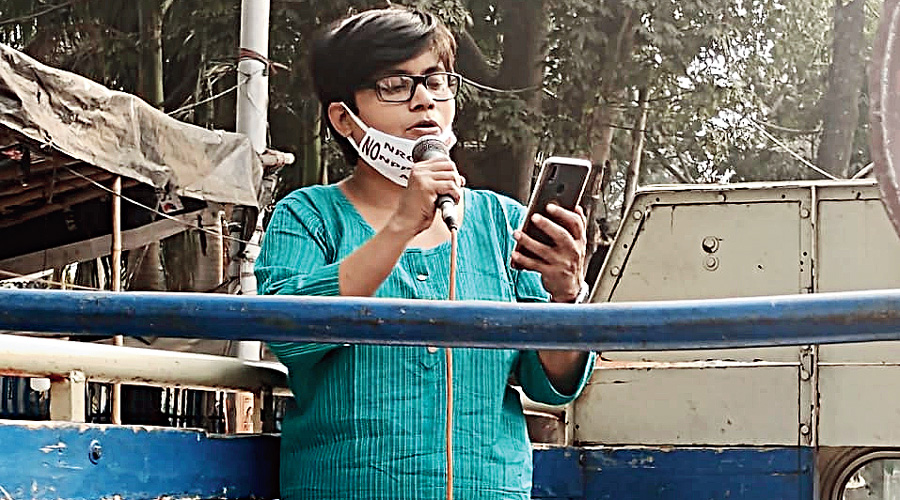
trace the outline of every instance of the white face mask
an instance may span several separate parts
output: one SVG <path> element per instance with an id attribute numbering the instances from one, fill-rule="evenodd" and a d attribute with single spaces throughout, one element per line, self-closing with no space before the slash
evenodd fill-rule
<path id="1" fill-rule="evenodd" d="M 386 178 L 401 186 L 406 187 L 408 183 L 409 174 L 414 164 L 412 157 L 412 150 L 416 141 L 391 135 L 364 124 L 345 104 L 340 103 L 354 121 L 366 134 L 358 145 L 350 135 L 346 138 L 365 162 Z M 437 136 L 450 150 L 458 140 L 450 127 Z"/>

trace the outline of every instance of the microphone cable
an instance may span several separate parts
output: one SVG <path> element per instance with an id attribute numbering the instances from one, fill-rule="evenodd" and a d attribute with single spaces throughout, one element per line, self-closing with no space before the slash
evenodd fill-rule
<path id="1" fill-rule="evenodd" d="M 445 351 L 446 375 L 446 444 L 446 473 L 447 479 L 446 500 L 453 500 L 453 463 L 453 424 L 454 420 L 453 401 L 453 359 L 451 346 L 446 346 Z M 450 227 L 451 236 L 449 274 L 449 292 L 448 300 L 456 301 L 456 281 L 457 257 L 458 229 L 454 226 Z"/>
<path id="2" fill-rule="evenodd" d="M 451 348 L 448 344 L 445 348 L 446 406 L 445 424 L 446 458 L 446 500 L 453 500 L 453 467 L 454 463 L 453 450 L 453 424 L 454 420 L 453 397 L 453 356 Z M 456 301 L 457 248 L 459 224 L 454 200 L 447 194 L 438 195 L 435 205 L 436 211 L 440 212 L 441 218 L 449 229 L 450 235 L 449 288 L 448 300 Z M 416 140 L 411 152 L 413 161 L 418 162 L 438 157 L 450 158 L 447 147 L 439 137 L 433 136 L 422 136 Z"/>

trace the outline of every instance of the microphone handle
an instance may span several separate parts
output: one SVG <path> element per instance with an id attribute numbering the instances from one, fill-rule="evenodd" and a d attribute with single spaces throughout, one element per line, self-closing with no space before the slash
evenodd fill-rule
<path id="1" fill-rule="evenodd" d="M 450 230 L 458 229 L 456 205 L 452 197 L 445 194 L 438 196 L 435 204 L 437 209 L 440 210 L 442 219 Z M 422 156 L 421 160 L 427 160 L 438 157 L 450 157 L 446 152 L 432 150 L 426 152 Z"/>
<path id="2" fill-rule="evenodd" d="M 436 203 L 437 208 L 440 210 L 442 219 L 450 230 L 459 229 L 457 218 L 456 205 L 452 197 L 446 194 L 438 196 Z"/>

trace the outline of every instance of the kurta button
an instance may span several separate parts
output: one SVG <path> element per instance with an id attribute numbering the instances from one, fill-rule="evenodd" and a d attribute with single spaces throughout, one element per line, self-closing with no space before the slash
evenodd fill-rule
<path id="1" fill-rule="evenodd" d="M 432 346 L 428 346 L 427 349 L 428 352 L 432 354 L 434 354 L 438 352 L 438 347 Z"/>
<path id="2" fill-rule="evenodd" d="M 419 274 L 415 277 L 420 281 L 426 281 L 428 277 L 426 274 Z"/>

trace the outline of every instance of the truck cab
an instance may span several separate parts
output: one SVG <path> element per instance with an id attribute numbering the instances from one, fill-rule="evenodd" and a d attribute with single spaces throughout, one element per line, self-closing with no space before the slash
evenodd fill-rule
<path id="1" fill-rule="evenodd" d="M 634 498 L 816 498 L 828 499 L 900 498 L 900 473 L 893 472 L 900 458 L 900 431 L 894 426 L 900 407 L 892 382 L 900 375 L 900 342 L 873 342 L 869 343 L 714 350 L 604 353 L 587 390 L 573 407 L 574 441 L 586 449 L 596 448 L 598 482 Z M 641 189 L 628 209 L 593 289 L 593 302 L 627 302 L 767 296 L 884 289 L 900 287 L 900 242 L 883 208 L 875 180 L 849 180 L 693 186 L 652 186 Z"/>

